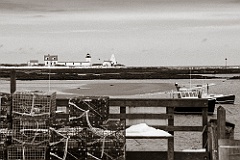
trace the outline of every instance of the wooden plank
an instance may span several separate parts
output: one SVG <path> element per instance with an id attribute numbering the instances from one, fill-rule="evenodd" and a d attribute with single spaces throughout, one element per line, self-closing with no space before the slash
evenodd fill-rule
<path id="1" fill-rule="evenodd" d="M 164 125 L 151 125 L 151 127 L 153 127 L 157 129 L 160 129 L 166 131 L 177 131 L 192 132 L 202 132 L 203 128 L 202 126 L 175 126 L 171 127 Z M 130 125 L 125 126 L 128 127 L 130 127 Z"/>
<path id="2" fill-rule="evenodd" d="M 127 151 L 126 154 L 126 160 L 168 160 L 167 156 L 167 152 L 161 151 L 147 151 L 149 152 L 143 151 Z M 174 152 L 175 158 L 174 156 L 174 160 L 209 160 L 209 156 L 207 152 Z"/>
<path id="3" fill-rule="evenodd" d="M 146 98 L 112 98 L 110 99 L 109 100 L 109 105 L 112 106 L 120 106 L 139 107 L 197 107 L 208 108 L 208 99 L 160 99 L 154 98 L 150 99 Z"/>
<path id="4" fill-rule="evenodd" d="M 203 128 L 202 126 L 171 126 L 173 127 L 169 126 L 166 126 L 166 130 L 169 131 L 179 131 L 194 132 L 200 132 L 204 129 Z"/>
<path id="5" fill-rule="evenodd" d="M 137 113 L 139 114 L 126 114 L 126 118 L 129 119 L 168 119 L 168 115 L 166 114 L 147 114 L 141 113 L 143 114 Z M 109 114 L 109 118 L 116 118 L 116 119 L 120 118 L 120 114 Z"/>
<path id="6" fill-rule="evenodd" d="M 208 108 L 208 99 L 153 99 L 141 98 L 137 99 L 129 98 L 112 98 L 110 99 L 109 100 L 109 106 L 112 107 L 126 106 L 133 107 L 195 107 Z M 57 106 L 68 106 L 68 103 L 69 99 L 67 98 L 57 98 Z"/>
<path id="7" fill-rule="evenodd" d="M 165 137 L 167 136 L 126 136 L 126 139 L 172 139 L 173 137 L 174 136 Z"/>
<path id="8" fill-rule="evenodd" d="M 219 147 L 219 160 L 239 160 L 240 156 L 240 140 L 223 139 L 219 139 L 218 141 Z"/>

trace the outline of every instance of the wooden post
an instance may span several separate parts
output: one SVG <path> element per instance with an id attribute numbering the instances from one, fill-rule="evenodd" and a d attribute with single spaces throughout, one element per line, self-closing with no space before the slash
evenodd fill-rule
<path id="1" fill-rule="evenodd" d="M 225 139 L 225 134 L 226 136 L 225 132 L 226 118 L 226 113 L 225 109 L 221 106 L 219 106 L 217 110 L 217 135 L 218 139 Z"/>
<path id="2" fill-rule="evenodd" d="M 219 139 L 225 139 L 225 133 L 226 117 L 226 113 L 225 109 L 221 106 L 220 105 L 217 109 L 217 140 L 216 144 L 217 142 L 217 147 L 218 151 L 217 158 L 219 160 L 220 156 L 219 158 L 220 155 L 219 154 L 219 143 L 218 145 Z"/>
<path id="3" fill-rule="evenodd" d="M 15 70 L 11 70 L 10 77 L 11 78 L 10 83 L 10 93 L 13 94 L 16 90 L 16 71 Z"/>
<path id="4" fill-rule="evenodd" d="M 120 106 L 120 123 L 124 125 L 123 127 L 124 131 L 123 131 L 125 136 L 125 140 L 124 145 L 125 143 L 124 152 L 125 150 L 124 160 L 126 159 L 126 106 Z"/>
<path id="5" fill-rule="evenodd" d="M 168 160 L 174 160 L 174 131 L 169 131 L 169 132 L 172 136 L 172 137 L 168 139 L 168 151 L 167 156 L 168 154 Z M 170 107 L 167 107 L 167 113 L 169 117 L 168 120 L 168 126 L 172 127 L 173 129 L 174 123 L 174 108 Z"/>
<path id="6" fill-rule="evenodd" d="M 208 145 L 208 149 L 210 153 L 210 156 L 211 160 L 217 160 L 218 155 L 217 150 L 218 152 L 217 140 L 218 142 L 217 135 L 217 120 L 216 122 L 212 120 L 211 122 L 210 120 L 209 129 L 209 133 L 208 140 L 209 138 L 208 143 L 209 141 Z"/>
<path id="7" fill-rule="evenodd" d="M 203 128 L 202 139 L 202 147 L 207 149 L 206 150 L 206 151 L 208 150 L 208 146 L 207 142 L 208 138 L 207 132 L 208 134 L 208 108 L 203 108 L 202 111 L 202 124 Z"/>
<path id="8" fill-rule="evenodd" d="M 10 75 L 10 88 L 11 100 L 12 98 L 13 94 L 16 90 L 16 70 L 11 70 Z M 11 103 L 11 104 L 9 108 L 7 118 L 8 116 L 8 129 L 12 129 L 12 100 Z M 8 145 L 6 146 L 11 145 L 11 136 L 7 136 L 7 137 L 6 145 Z"/>

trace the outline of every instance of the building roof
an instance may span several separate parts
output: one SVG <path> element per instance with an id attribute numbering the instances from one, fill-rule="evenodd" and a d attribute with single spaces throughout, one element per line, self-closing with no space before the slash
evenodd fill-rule
<path id="1" fill-rule="evenodd" d="M 38 63 L 38 60 L 31 60 L 28 62 L 33 63 Z"/>
<path id="2" fill-rule="evenodd" d="M 85 58 L 91 58 L 91 55 L 88 53 Z"/>
<path id="3" fill-rule="evenodd" d="M 57 55 L 53 55 L 47 54 L 49 55 L 44 55 L 44 61 L 58 61 L 58 56 Z"/>

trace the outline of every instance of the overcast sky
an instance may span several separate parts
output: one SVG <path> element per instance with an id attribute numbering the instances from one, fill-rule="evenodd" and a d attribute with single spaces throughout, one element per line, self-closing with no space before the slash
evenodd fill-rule
<path id="1" fill-rule="evenodd" d="M 83 61 L 87 53 L 91 54 L 93 63 L 98 63 L 109 59 L 113 53 L 118 62 L 127 66 L 181 66 L 192 65 L 196 66 L 203 65 L 225 65 L 225 58 L 227 58 L 228 65 L 240 65 L 240 0 L 134 0 L 0 0 L 0 50 L 1 56 L 0 63 L 25 63 L 30 60 L 38 60 L 43 64 L 43 55 L 48 54 L 58 55 L 60 61 Z"/>

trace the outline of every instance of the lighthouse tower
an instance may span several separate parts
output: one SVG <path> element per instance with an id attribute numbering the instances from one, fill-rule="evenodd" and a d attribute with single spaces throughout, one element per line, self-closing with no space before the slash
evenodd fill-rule
<path id="1" fill-rule="evenodd" d="M 91 60 L 91 55 L 88 53 L 85 58 L 86 62 L 89 62 L 90 64 Z"/>
<path id="2" fill-rule="evenodd" d="M 116 65 L 117 63 L 116 59 L 115 58 L 114 54 L 112 54 L 110 60 L 112 65 Z"/>

